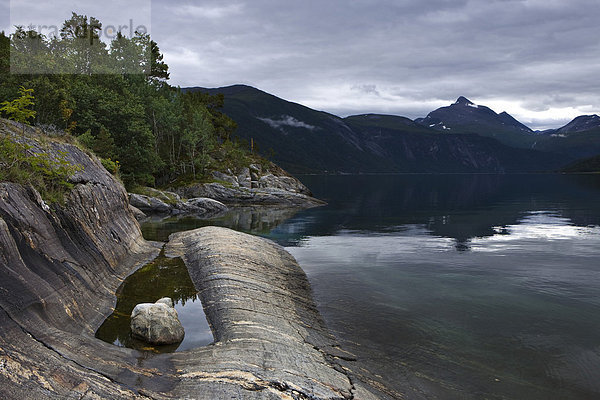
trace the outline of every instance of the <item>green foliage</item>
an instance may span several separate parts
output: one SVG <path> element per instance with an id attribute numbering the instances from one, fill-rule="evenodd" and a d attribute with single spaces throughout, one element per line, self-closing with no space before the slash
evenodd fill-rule
<path id="1" fill-rule="evenodd" d="M 94 146 L 95 142 L 95 139 L 91 133 L 91 130 L 88 129 L 87 131 L 77 137 L 77 141 L 87 149 L 92 150 Z"/>
<path id="2" fill-rule="evenodd" d="M 11 101 L 3 101 L 0 105 L 0 111 L 7 115 L 9 118 L 22 124 L 26 124 L 31 118 L 35 117 L 36 113 L 35 111 L 30 109 L 34 104 L 33 89 L 25 89 L 22 85 L 19 89 L 20 97 L 17 98 Z M 23 133 L 24 131 L 24 126 L 23 127 Z"/>
<path id="3" fill-rule="evenodd" d="M 119 176 L 119 174 L 120 164 L 118 160 L 114 161 L 109 158 L 101 158 L 100 160 L 105 169 L 113 175 L 115 176 Z"/>
<path id="4" fill-rule="evenodd" d="M 220 159 L 221 164 L 219 169 L 230 169 L 235 171 L 239 170 L 248 165 L 252 162 L 252 159 L 248 153 L 243 143 L 239 141 L 235 141 L 227 140 L 222 146 L 221 158 Z"/>
<path id="5" fill-rule="evenodd" d="M 12 99 L 20 96 L 19 87 L 27 87 L 36 91 L 35 104 L 21 108 L 35 112 L 35 125 L 59 127 L 77 138 L 78 142 L 98 155 L 109 171 L 114 171 L 113 160 L 119 160 L 118 172 L 128 188 L 143 185 L 169 185 L 176 181 L 204 180 L 212 169 L 229 168 L 238 169 L 249 164 L 248 151 L 230 140 L 237 124 L 220 112 L 224 97 L 198 93 L 184 93 L 166 83 L 170 73 L 158 46 L 147 34 L 138 33 L 131 38 L 119 34 L 108 45 L 98 39 L 102 23 L 95 18 L 73 13 L 63 25 L 59 37 L 50 39 L 21 27 L 9 39 L 0 33 L 0 72 L 8 71 L 9 45 L 14 52 L 11 65 L 19 71 L 32 72 L 25 74 L 0 74 L 0 99 Z M 22 116 L 29 121 L 34 117 L 30 114 Z"/>
<path id="6" fill-rule="evenodd" d="M 31 185 L 39 191 L 43 199 L 51 203 L 63 203 L 65 193 L 74 186 L 67 180 L 82 167 L 73 165 L 67 161 L 64 153 L 53 156 L 45 152 L 39 152 L 31 151 L 32 146 L 21 143 L 12 138 L 2 135 L 0 139 L 0 181 L 6 181 L 18 183 L 24 185 Z"/>

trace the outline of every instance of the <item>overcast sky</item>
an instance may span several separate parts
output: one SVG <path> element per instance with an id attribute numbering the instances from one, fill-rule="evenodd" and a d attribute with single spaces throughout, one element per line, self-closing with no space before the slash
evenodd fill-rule
<path id="1" fill-rule="evenodd" d="M 497 112 L 506 111 L 533 128 L 559 127 L 577 115 L 600 113 L 600 0 L 293 0 L 152 1 L 151 33 L 165 55 L 174 85 L 215 87 L 239 83 L 249 84 L 283 98 L 343 116 L 371 112 L 395 114 L 416 118 L 463 95 L 478 104 L 488 105 Z M 148 1 L 126 2 L 53 1 L 51 7 L 43 7 L 38 0 L 13 1 L 13 23 L 20 17 L 63 20 L 73 11 L 101 16 L 103 21 L 145 21 Z M 9 29 L 9 1 L 0 0 L 0 29 Z"/>

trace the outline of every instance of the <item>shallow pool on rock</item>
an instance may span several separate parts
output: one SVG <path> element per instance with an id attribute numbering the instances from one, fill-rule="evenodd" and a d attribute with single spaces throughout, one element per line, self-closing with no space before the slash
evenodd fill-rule
<path id="1" fill-rule="evenodd" d="M 155 260 L 141 268 L 127 278 L 117 291 L 117 304 L 112 315 L 108 317 L 96 333 L 96 337 L 102 340 L 119 346 L 160 353 L 187 350 L 213 343 L 213 336 L 205 316 L 202 304 L 184 263 L 181 258 L 167 258 L 162 251 Z M 130 316 L 133 309 L 138 303 L 152 303 L 163 297 L 169 297 L 173 299 L 178 314 L 185 331 L 185 337 L 180 344 L 156 346 L 132 337 L 130 327 Z"/>

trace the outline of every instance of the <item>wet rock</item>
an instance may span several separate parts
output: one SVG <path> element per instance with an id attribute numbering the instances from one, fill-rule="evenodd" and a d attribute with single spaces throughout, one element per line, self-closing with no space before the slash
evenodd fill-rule
<path id="1" fill-rule="evenodd" d="M 174 308 L 172 299 L 167 297 L 160 299 L 154 303 L 143 303 L 136 305 L 131 314 L 131 330 L 133 335 L 146 341 L 152 344 L 172 344 L 182 342 L 184 335 L 184 330 L 178 318 L 177 312 Z"/>

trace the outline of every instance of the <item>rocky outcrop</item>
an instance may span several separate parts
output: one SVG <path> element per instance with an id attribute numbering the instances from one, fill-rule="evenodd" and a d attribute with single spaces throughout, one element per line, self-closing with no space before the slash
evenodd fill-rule
<path id="1" fill-rule="evenodd" d="M 196 197 L 208 197 L 230 205 L 277 205 L 306 208 L 320 206 L 325 204 L 324 202 L 309 196 L 280 189 L 267 188 L 257 189 L 249 189 L 241 187 L 226 186 L 219 183 L 208 183 L 204 184 L 197 184 L 176 190 L 185 196 Z"/>
<path id="2" fill-rule="evenodd" d="M 166 297 L 158 300 L 154 303 L 143 303 L 136 305 L 131 314 L 131 331 L 133 335 L 144 340 L 149 343 L 161 345 L 164 344 L 173 344 L 181 342 L 184 337 L 184 329 L 179 320 L 177 312 L 174 307 L 173 302 L 171 298 Z"/>
<path id="3" fill-rule="evenodd" d="M 170 213 L 173 207 L 169 205 L 157 197 L 152 197 L 133 193 L 129 194 L 129 198 L 130 204 L 145 213 Z"/>
<path id="4" fill-rule="evenodd" d="M 115 291 L 127 275 L 156 256 L 161 246 L 144 241 L 128 203 L 127 192 L 102 167 L 99 161 L 72 145 L 54 142 L 45 144 L 27 137 L 31 145 L 66 154 L 67 160 L 83 167 L 71 180 L 75 187 L 66 196 L 64 205 L 44 203 L 35 189 L 11 183 L 0 183 L 0 399 L 57 399 L 70 398 L 93 399 L 175 399 L 180 398 L 311 399 L 373 398 L 373 390 L 354 378 L 356 363 L 351 355 L 341 350 L 326 329 L 312 300 L 306 277 L 291 256 L 272 242 L 224 229 L 209 228 L 175 236 L 168 249 L 171 254 L 182 254 L 201 297 L 215 335 L 215 344 L 189 351 L 151 356 L 138 350 L 114 346 L 95 338 L 95 332 L 112 311 L 116 300 Z"/>
<path id="5" fill-rule="evenodd" d="M 182 397 L 189 393 L 203 393 L 206 398 L 230 398 L 333 399 L 375 399 L 374 390 L 357 380 L 353 371 L 358 366 L 353 355 L 340 349 L 334 337 L 328 332 L 311 296 L 310 286 L 305 274 L 291 255 L 278 245 L 270 241 L 224 228 L 208 227 L 192 231 L 173 234 L 165 252 L 184 258 L 192 279 L 200 294 L 208 320 L 214 333 L 215 345 L 175 354 L 171 359 L 177 370 L 181 370 L 181 382 L 174 393 Z"/>
<path id="6" fill-rule="evenodd" d="M 129 195 L 130 205 L 140 210 L 145 214 L 174 215 L 195 215 L 207 218 L 216 216 L 228 210 L 227 206 L 220 202 L 212 199 L 203 197 L 197 198 L 193 198 L 183 201 L 179 195 L 171 192 L 165 192 L 149 188 L 145 188 L 149 191 L 152 190 L 151 195 L 146 195 L 131 193 Z"/>
<path id="7" fill-rule="evenodd" d="M 227 173 L 213 172 L 213 177 L 217 182 L 195 184 L 174 189 L 178 195 L 189 198 L 202 197 L 214 199 L 226 204 L 239 205 L 279 205 L 306 208 L 324 205 L 323 201 L 313 198 L 311 191 L 299 181 L 280 168 L 272 164 L 267 168 L 253 163 L 249 168 L 243 168 L 238 174 L 231 171 Z"/>
<path id="8" fill-rule="evenodd" d="M 64 205 L 44 203 L 35 189 L 12 183 L 0 183 L 0 399 L 33 399 L 79 397 L 94 398 L 135 398 L 141 395 L 133 385 L 144 369 L 136 361 L 137 355 L 103 343 L 94 337 L 95 330 L 110 313 L 115 301 L 115 291 L 125 277 L 139 265 L 145 263 L 159 252 L 159 248 L 143 240 L 139 227 L 128 206 L 127 194 L 98 161 L 73 145 L 29 138 L 23 139 L 36 151 L 64 154 L 67 161 L 83 168 L 71 178 L 74 188 L 66 195 Z"/>
<path id="9" fill-rule="evenodd" d="M 145 213 L 137 208 L 130 204 L 129 207 L 130 210 L 136 219 L 136 220 L 140 221 L 146 218 L 147 216 Z"/>

